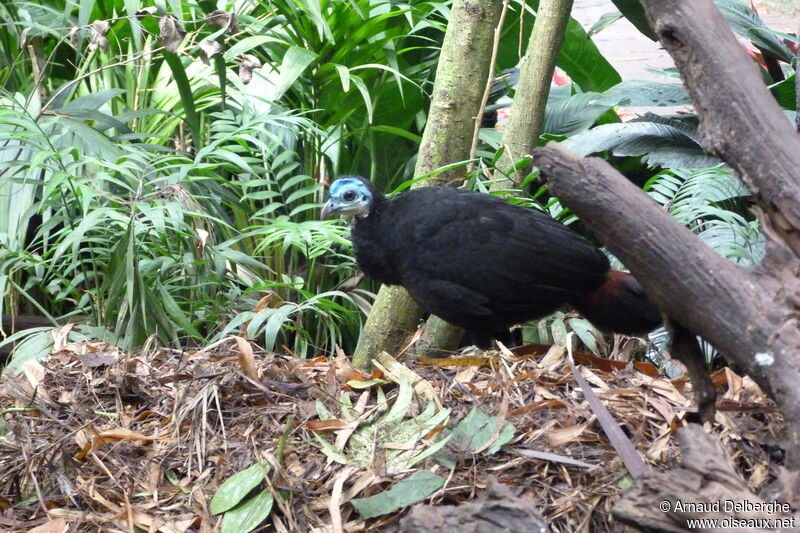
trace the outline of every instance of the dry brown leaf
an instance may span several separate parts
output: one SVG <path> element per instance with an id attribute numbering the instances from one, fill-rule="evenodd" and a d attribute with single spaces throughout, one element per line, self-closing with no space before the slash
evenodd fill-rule
<path id="1" fill-rule="evenodd" d="M 236 14 L 232 12 L 228 12 L 221 10 L 215 10 L 206 16 L 205 23 L 212 28 L 226 28 L 226 33 L 232 34 L 238 32 L 239 30 Z"/>
<path id="2" fill-rule="evenodd" d="M 210 59 L 215 55 L 223 53 L 223 46 L 217 41 L 210 39 L 205 39 L 198 44 L 201 60 L 205 65 L 210 65 Z"/>
<path id="3" fill-rule="evenodd" d="M 600 391 L 595 391 L 596 393 L 605 392 L 609 387 L 604 380 L 600 378 L 597 374 L 587 367 L 581 366 L 581 371 L 582 375 L 588 382 L 597 387 L 604 390 Z"/>
<path id="4" fill-rule="evenodd" d="M 352 367 L 351 361 L 341 350 L 337 350 L 337 356 L 334 361 L 336 370 L 335 372 L 337 377 L 341 382 L 345 383 L 349 381 L 367 381 L 373 379 L 381 378 L 383 374 L 380 370 L 375 370 L 372 375 L 367 375 L 360 371 Z"/>
<path id="5" fill-rule="evenodd" d="M 663 379 L 649 379 L 642 384 L 647 387 L 652 391 L 665 398 L 673 404 L 684 407 L 690 405 L 691 403 L 684 395 L 679 392 L 671 382 Z"/>
<path id="6" fill-rule="evenodd" d="M 727 398 L 736 401 L 740 399 L 740 395 L 742 390 L 742 379 L 728 367 L 724 368 L 728 389 L 724 396 Z"/>
<path id="7" fill-rule="evenodd" d="M 646 400 L 664 420 L 665 422 L 670 423 L 676 418 L 676 413 L 668 403 L 662 399 L 654 397 L 648 396 Z"/>
<path id="8" fill-rule="evenodd" d="M 65 533 L 68 529 L 67 521 L 62 518 L 56 518 L 29 530 L 28 533 Z"/>
<path id="9" fill-rule="evenodd" d="M 353 473 L 357 471 L 357 467 L 347 466 L 335 477 L 328 508 L 331 519 L 331 529 L 333 533 L 343 533 L 343 528 L 341 512 L 341 507 L 345 502 L 342 497 L 344 483 L 350 478 Z"/>
<path id="10" fill-rule="evenodd" d="M 621 458 L 633 478 L 638 479 L 645 475 L 649 469 L 644 463 L 636 449 L 606 406 L 602 403 L 574 363 L 569 342 L 569 338 L 574 333 L 568 334 L 568 361 L 575 379 L 609 441 Z"/>
<path id="11" fill-rule="evenodd" d="M 543 409 L 562 409 L 567 406 L 561 400 L 555 399 L 549 399 L 547 400 L 542 400 L 530 403 L 509 412 L 508 415 L 511 418 L 519 416 Z"/>
<path id="12" fill-rule="evenodd" d="M 342 377 L 364 379 L 363 375 L 352 375 L 341 351 L 337 361 L 321 356 L 309 361 L 261 350 L 251 343 L 260 380 L 240 380 L 241 367 L 230 362 L 239 356 L 238 345 L 226 338 L 191 353 L 156 347 L 93 367 L 92 362 L 119 351 L 103 344 L 64 344 L 62 353 L 43 360 L 36 393 L 26 378 L 0 380 L 0 405 L 38 409 L 4 415 L 11 431 L 25 432 L 0 447 L 0 471 L 17 486 L 31 488 L 33 475 L 45 492 L 58 489 L 59 472 L 67 472 L 75 482 L 70 492 L 77 501 L 89 502 L 93 510 L 42 509 L 36 502 L 21 502 L 16 493 L 4 494 L 9 506 L 0 518 L 0 529 L 24 520 L 65 519 L 68 524 L 79 522 L 87 529 L 127 531 L 130 523 L 144 530 L 177 531 L 187 528 L 207 533 L 219 526 L 218 517 L 206 517 L 198 496 L 211 497 L 222 482 L 246 465 L 263 458 L 263 443 L 275 442 L 282 433 L 288 435 L 267 485 L 293 495 L 287 504 L 277 498 L 271 521 L 276 531 L 301 531 L 300 524 L 332 525 L 329 510 L 333 485 L 344 466 L 329 462 L 313 440 L 316 400 L 335 403 L 342 394 L 350 396 L 355 419 L 369 412 L 374 389 L 360 396 L 344 387 Z M 501 474 L 506 482 L 529 479 L 519 490 L 546 513 L 555 530 L 612 533 L 617 526 L 609 521 L 609 512 L 619 494 L 619 462 L 600 431 L 559 347 L 541 346 L 495 357 L 495 366 L 407 365 L 449 408 L 465 412 L 473 406 L 496 414 L 505 395 L 508 419 L 516 425 L 516 442 L 534 443 L 536 452 L 554 455 L 553 461 L 497 454 L 459 463 L 436 500 L 444 503 L 472 499 L 485 485 L 488 473 Z M 607 410 L 633 435 L 633 445 L 657 468 L 669 467 L 679 453 L 673 435 L 691 404 L 691 386 L 682 393 L 679 382 L 626 369 L 590 364 L 588 373 Z M 753 484 L 767 485 L 765 464 L 776 470 L 771 454 L 782 430 L 780 415 L 746 376 L 741 378 L 738 400 L 724 398 L 718 403 L 728 408 L 713 429 Z M 344 528 L 364 526 L 363 521 L 349 522 L 347 500 L 374 494 L 379 474 L 359 470 L 345 481 L 339 507 Z M 152 441 L 128 440 L 131 446 L 100 435 L 120 427 L 152 437 Z M 42 392 L 71 403 L 57 417 Z M 337 439 L 359 421 L 334 421 Z M 398 519 L 395 514 L 370 523 L 376 530 Z M 46 454 L 23 453 L 28 441 L 34 449 L 51 450 Z M 118 413 L 115 419 L 97 413 Z M 317 495 L 305 502 L 301 494 Z M 425 437 L 433 439 L 441 426 Z"/>
<path id="13" fill-rule="evenodd" d="M 484 367 L 490 365 L 492 359 L 489 357 L 478 356 L 470 357 L 460 357 L 433 358 L 425 357 L 419 357 L 419 363 L 439 367 Z"/>
<path id="14" fill-rule="evenodd" d="M 46 370 L 44 366 L 37 361 L 33 360 L 27 360 L 21 366 L 22 374 L 32 388 L 34 390 L 39 389 L 46 374 Z"/>
<path id="15" fill-rule="evenodd" d="M 330 365 L 330 361 L 327 357 L 323 356 L 318 356 L 303 363 L 302 366 L 307 367 L 312 367 L 320 365 L 328 366 Z"/>
<path id="16" fill-rule="evenodd" d="M 140 20 L 148 16 L 154 16 L 157 12 L 157 8 L 154 6 L 148 6 L 137 10 L 134 14 L 136 18 Z"/>
<path id="17" fill-rule="evenodd" d="M 454 389 L 471 382 L 475 379 L 478 374 L 479 370 L 476 366 L 471 366 L 466 368 L 459 370 L 453 378 L 452 381 L 454 382 L 449 386 L 450 390 Z"/>
<path id="18" fill-rule="evenodd" d="M 171 14 L 167 14 L 159 19 L 159 27 L 160 33 L 157 40 L 162 44 L 169 53 L 176 53 L 180 46 L 186 33 L 181 23 Z"/>
<path id="19" fill-rule="evenodd" d="M 128 441 L 151 442 L 155 439 L 152 437 L 133 431 L 127 428 L 113 428 L 115 429 L 105 430 L 96 434 L 98 438 L 108 441 Z"/>
<path id="20" fill-rule="evenodd" d="M 101 49 L 107 52 L 109 44 L 107 34 L 110 28 L 109 22 L 105 20 L 96 20 L 91 24 L 90 29 L 91 34 L 88 49 L 90 51 Z"/>
<path id="21" fill-rule="evenodd" d="M 50 352 L 55 353 L 65 349 L 68 343 L 68 337 L 70 332 L 74 326 L 73 322 L 51 331 L 51 336 L 53 340 L 53 346 Z"/>
<path id="22" fill-rule="evenodd" d="M 667 458 L 669 449 L 669 442 L 672 438 L 674 431 L 670 428 L 665 429 L 659 437 L 650 445 L 645 453 L 645 456 L 652 461 L 662 461 Z"/>
<path id="23" fill-rule="evenodd" d="M 246 85 L 252 80 L 253 75 L 253 71 L 262 67 L 261 61 L 255 56 L 249 54 L 240 55 L 239 72 L 239 77 L 242 83 Z"/>
<path id="24" fill-rule="evenodd" d="M 767 463 L 761 463 L 756 466 L 752 471 L 747 481 L 749 487 L 754 490 L 758 489 L 767 479 L 769 475 L 770 471 L 770 465 Z"/>
<path id="25" fill-rule="evenodd" d="M 566 347 L 559 345 L 552 345 L 540 361 L 538 366 L 543 369 L 550 370 L 554 370 L 563 364 L 566 353 Z"/>
<path id="26" fill-rule="evenodd" d="M 331 419 L 327 420 L 311 420 L 306 422 L 306 426 L 308 429 L 317 433 L 323 433 L 344 430 L 353 426 L 353 421 L 350 421 L 342 419 Z"/>
<path id="27" fill-rule="evenodd" d="M 589 425 L 588 421 L 587 423 L 579 424 L 552 430 L 545 435 L 548 445 L 553 448 L 557 448 L 565 444 L 579 441 Z"/>
<path id="28" fill-rule="evenodd" d="M 396 383 L 400 383 L 400 378 L 403 377 L 412 385 L 413 391 L 426 401 L 433 401 L 439 409 L 442 407 L 441 401 L 432 385 L 418 374 L 396 360 L 386 352 L 381 352 L 373 361 L 374 366 L 382 371 L 386 377 Z"/>
<path id="29" fill-rule="evenodd" d="M 235 336 L 234 339 L 236 340 L 238 349 L 239 361 L 243 372 L 249 379 L 258 380 L 259 378 L 258 372 L 255 360 L 255 356 L 251 345 L 247 340 L 240 336 Z"/>
<path id="30" fill-rule="evenodd" d="M 158 517 L 155 517 L 149 514 L 138 511 L 134 511 L 132 515 L 134 523 L 140 526 L 147 526 L 149 531 L 157 531 L 163 533 L 183 533 L 193 525 L 196 520 L 194 516 L 180 520 L 166 521 Z"/>

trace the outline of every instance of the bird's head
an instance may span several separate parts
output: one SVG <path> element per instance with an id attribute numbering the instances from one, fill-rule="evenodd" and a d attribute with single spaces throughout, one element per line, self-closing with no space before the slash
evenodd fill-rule
<path id="1" fill-rule="evenodd" d="M 321 211 L 321 218 L 325 219 L 337 216 L 362 216 L 368 213 L 379 194 L 369 182 L 363 178 L 356 176 L 342 176 L 330 185 L 330 198 Z"/>

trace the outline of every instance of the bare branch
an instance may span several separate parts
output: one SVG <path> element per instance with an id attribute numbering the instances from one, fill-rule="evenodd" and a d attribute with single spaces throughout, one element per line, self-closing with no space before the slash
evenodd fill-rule
<path id="1" fill-rule="evenodd" d="M 736 39 L 727 22 L 711 0 L 642 0 L 651 25 L 665 49 L 670 53 L 679 69 L 700 118 L 700 132 L 704 147 L 711 153 L 722 158 L 738 171 L 755 196 L 762 210 L 772 221 L 772 243 L 788 247 L 796 257 L 800 255 L 800 139 L 766 87 L 756 64 Z"/>

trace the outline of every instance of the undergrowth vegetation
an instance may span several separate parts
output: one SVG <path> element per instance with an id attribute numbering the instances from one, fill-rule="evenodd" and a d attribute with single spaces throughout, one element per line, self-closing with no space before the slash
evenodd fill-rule
<path id="1" fill-rule="evenodd" d="M 301 356 L 332 352 L 336 346 L 354 347 L 376 286 L 352 282 L 357 273 L 344 223 L 317 221 L 326 181 L 340 173 L 357 173 L 370 177 L 385 191 L 403 187 L 411 177 L 449 7 L 447 2 L 412 0 L 356 0 L 341 3 L 312 0 L 157 2 L 138 0 L 11 0 L 0 5 L 0 298 L 0 316 L 38 315 L 57 325 L 76 323 L 70 339 L 101 338 L 128 350 L 151 342 L 178 348 L 215 342 L 229 333 L 244 332 L 270 349 L 285 349 Z M 544 139 L 566 140 L 572 150 L 625 162 L 626 169 L 660 203 L 722 255 L 747 266 L 756 263 L 764 252 L 758 225 L 748 210 L 747 193 L 728 169 L 701 152 L 694 117 L 648 115 L 623 124 L 613 110 L 619 106 L 671 106 L 689 102 L 679 83 L 623 82 L 576 22 L 571 20 L 559 64 L 572 81 L 551 91 Z M 782 61 L 783 80 L 765 80 L 788 113 L 795 107 L 791 38 L 769 30 L 742 3 L 722 1 L 736 30 Z M 537 3 L 511 3 L 498 58 L 498 72 L 516 65 Z M 44 352 L 52 342 L 48 327 L 20 332 L 6 331 L 6 343 L 17 342 L 16 364 Z M 570 224 L 576 219 L 536 184 L 534 175 L 513 200 L 538 207 Z M 498 131 L 486 128 L 470 185 L 481 189 L 479 178 L 498 159 Z M 585 323 L 561 316 L 559 328 L 573 328 L 588 346 L 592 342 Z M 513 83 L 500 82 L 497 93 L 513 95 Z"/>
<path id="2" fill-rule="evenodd" d="M 82 2 L 9 2 L 0 7 L 4 24 L 0 49 L 6 66 L 0 70 L 0 203 L 0 315 L 37 314 L 62 324 L 68 321 L 84 324 L 73 333 L 103 338 L 128 349 L 149 341 L 176 347 L 207 342 L 241 328 L 271 349 L 284 346 L 302 356 L 354 343 L 371 297 L 370 290 L 339 291 L 335 289 L 355 273 L 344 226 L 316 221 L 326 177 L 342 171 L 390 178 L 402 176 L 415 149 L 426 81 L 430 76 L 446 10 L 442 3 L 369 1 L 342 3 L 273 2 L 231 3 L 226 11 L 215 11 L 213 2 L 169 2 L 156 8 L 145 2 L 86 1 Z M 47 344 L 43 333 L 30 347 Z"/>

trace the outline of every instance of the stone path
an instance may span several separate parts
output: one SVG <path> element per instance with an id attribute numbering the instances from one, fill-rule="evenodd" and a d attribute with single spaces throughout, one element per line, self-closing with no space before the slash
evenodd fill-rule
<path id="1" fill-rule="evenodd" d="M 643 35 L 629 22 L 625 19 L 621 19 L 599 33 L 593 36 L 593 40 L 605 57 L 617 69 L 623 80 L 638 79 L 646 79 L 660 81 L 667 81 L 663 75 L 648 71 L 648 69 L 662 69 L 675 66 L 669 54 L 662 49 L 659 43 L 652 41 Z M 617 10 L 611 0 L 575 0 L 572 15 L 587 30 L 593 26 L 603 14 Z"/>
<path id="2" fill-rule="evenodd" d="M 659 43 L 653 42 L 641 35 L 628 20 L 622 19 L 593 37 L 599 49 L 618 71 L 623 79 L 646 79 L 660 81 L 667 81 L 663 75 L 651 72 L 647 69 L 664 69 L 674 65 L 669 55 L 661 48 Z M 754 2 L 761 17 L 769 27 L 782 31 L 794 33 L 800 25 L 800 0 L 761 0 Z M 572 15 L 579 22 L 588 30 L 603 14 L 616 9 L 611 0 L 575 0 Z"/>

